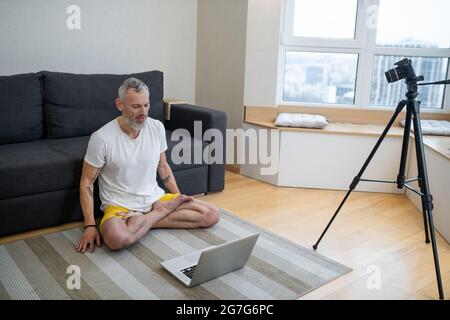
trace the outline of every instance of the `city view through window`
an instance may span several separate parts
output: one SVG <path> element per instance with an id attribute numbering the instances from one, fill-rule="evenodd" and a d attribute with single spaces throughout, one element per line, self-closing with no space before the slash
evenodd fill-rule
<path id="1" fill-rule="evenodd" d="M 284 60 L 281 99 L 288 102 L 355 105 L 356 88 L 367 86 L 367 91 L 363 100 L 371 106 L 395 107 L 399 101 L 405 98 L 406 88 L 404 81 L 388 84 L 383 73 L 394 67 L 396 62 L 406 57 L 411 59 L 417 75 L 423 75 L 426 82 L 448 79 L 449 70 L 450 22 L 447 16 L 450 11 L 450 0 L 380 0 L 377 6 L 376 39 L 370 46 L 376 49 L 372 57 L 362 65 L 358 52 L 365 52 L 365 47 L 358 50 L 352 45 L 344 45 L 342 41 L 340 46 L 347 50 L 332 50 L 333 42 L 352 38 L 357 19 L 362 19 L 355 13 L 363 1 L 349 0 L 338 2 L 331 0 L 286 0 L 294 2 L 292 17 L 294 41 L 283 53 Z M 419 99 L 422 107 L 439 109 L 443 108 L 445 91 L 445 86 L 425 86 L 419 88 Z M 370 69 L 370 77 L 366 74 L 363 79 L 357 79 L 358 68 Z M 335 23 L 327 24 L 318 23 L 323 19 L 315 19 L 319 13 Z M 322 39 L 312 46 L 308 39 Z M 301 45 L 306 41 L 306 51 Z M 325 12 L 322 8 L 332 8 Z"/>
<path id="2" fill-rule="evenodd" d="M 302 52 L 288 51 L 286 55 L 283 100 L 288 101 L 337 104 L 354 104 L 358 55 L 354 54 Z M 404 81 L 388 84 L 383 73 L 394 67 L 394 63 L 404 58 L 403 56 L 394 56 L 376 55 L 373 59 L 372 78 L 370 90 L 370 105 L 377 106 L 394 106 L 405 97 L 406 89 Z M 426 82 L 446 79 L 448 66 L 448 59 L 444 58 L 416 57 L 410 57 L 417 75 L 423 75 Z M 426 86 L 420 88 L 418 100 L 422 102 L 421 106 L 428 108 L 442 108 L 444 93 L 444 86 Z M 413 43 L 414 48 L 420 47 L 422 43 Z M 429 44 L 425 44 L 429 49 Z"/>

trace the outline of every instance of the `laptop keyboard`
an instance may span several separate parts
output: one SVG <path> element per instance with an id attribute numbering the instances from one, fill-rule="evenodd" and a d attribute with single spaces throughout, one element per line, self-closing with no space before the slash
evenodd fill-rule
<path id="1" fill-rule="evenodd" d="M 193 274 L 196 268 L 196 265 L 183 269 L 179 270 L 184 274 L 190 279 L 192 279 Z"/>

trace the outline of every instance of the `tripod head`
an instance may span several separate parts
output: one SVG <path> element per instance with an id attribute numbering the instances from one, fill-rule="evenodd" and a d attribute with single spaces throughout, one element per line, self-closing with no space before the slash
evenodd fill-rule
<path id="1" fill-rule="evenodd" d="M 449 80 L 445 80 L 433 82 L 423 83 L 418 84 L 419 86 L 434 85 L 445 85 L 450 84 L 450 78 Z"/>

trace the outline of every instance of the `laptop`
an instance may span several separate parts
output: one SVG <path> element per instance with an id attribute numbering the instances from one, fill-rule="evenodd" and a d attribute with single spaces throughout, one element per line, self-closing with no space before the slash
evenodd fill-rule
<path id="1" fill-rule="evenodd" d="M 247 262 L 256 243 L 259 233 L 256 233 L 251 235 L 215 246 L 208 247 L 204 249 L 168 260 L 161 262 L 162 267 L 164 268 L 188 287 L 192 287 L 216 278 L 233 271 L 242 268 Z"/>

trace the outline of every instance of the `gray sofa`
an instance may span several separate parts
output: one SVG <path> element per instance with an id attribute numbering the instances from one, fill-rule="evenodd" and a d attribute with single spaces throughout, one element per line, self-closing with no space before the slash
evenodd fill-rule
<path id="1" fill-rule="evenodd" d="M 43 71 L 43 72 L 0 77 L 0 237 L 43 227 L 51 226 L 82 219 L 82 213 L 79 202 L 79 186 L 82 164 L 90 134 L 111 120 L 120 115 L 114 104 L 118 88 L 123 80 L 132 76 L 144 81 L 150 87 L 150 116 L 161 121 L 165 125 L 168 148 L 166 154 L 179 186 L 181 192 L 189 195 L 220 191 L 224 189 L 224 164 L 193 163 L 194 151 L 191 152 L 192 159 L 191 164 L 174 164 L 170 156 L 171 149 L 178 143 L 170 140 L 172 131 L 178 128 L 187 129 L 194 137 L 194 120 L 202 121 L 202 131 L 212 128 L 221 130 L 225 138 L 226 114 L 220 111 L 186 104 L 176 104 L 171 106 L 170 121 L 165 120 L 163 96 L 163 74 L 158 71 L 153 71 L 127 75 L 99 74 L 85 75 Z M 98 186 L 95 185 L 95 213 L 97 217 L 101 215 L 99 208 Z M 198 141 L 204 150 L 210 142 Z"/>

